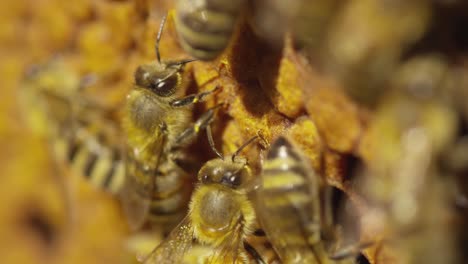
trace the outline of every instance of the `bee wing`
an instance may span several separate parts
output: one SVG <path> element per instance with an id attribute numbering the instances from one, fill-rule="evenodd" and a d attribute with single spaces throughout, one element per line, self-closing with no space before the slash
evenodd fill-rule
<path id="1" fill-rule="evenodd" d="M 234 230 L 232 230 L 214 250 L 213 254 L 210 256 L 207 263 L 212 264 L 233 263 L 231 264 L 238 263 L 243 263 L 246 261 L 243 257 L 244 250 L 243 245 L 242 236 L 243 238 L 242 225 L 241 221 L 239 221 Z"/>
<path id="2" fill-rule="evenodd" d="M 128 171 L 126 171 L 125 182 L 123 187 L 120 193 L 121 201 L 126 217 L 131 229 L 135 230 L 143 225 L 148 213 L 151 201 L 149 197 L 144 197 L 136 191 L 137 187 L 136 187 L 134 182 L 128 179 Z"/>
<path id="3" fill-rule="evenodd" d="M 166 239 L 149 254 L 143 261 L 144 264 L 168 264 L 181 263 L 185 255 L 191 248 L 194 241 L 194 232 L 192 224 L 188 216 L 187 215 L 182 221 L 169 235 Z"/>
<path id="4" fill-rule="evenodd" d="M 121 194 L 121 198 L 122 204 L 130 226 L 133 229 L 137 229 L 143 225 L 147 217 L 150 208 L 151 200 L 155 187 L 154 178 L 156 174 L 156 169 L 150 170 L 144 172 L 137 166 L 142 166 L 137 161 L 134 155 L 133 149 L 126 149 L 126 155 L 125 182 Z M 164 145 L 164 135 L 159 132 L 159 136 L 155 139 L 154 144 L 158 148 L 153 152 L 159 162 Z M 135 181 L 135 178 L 140 177 L 148 177 L 145 175 L 137 175 L 142 173 L 150 175 L 151 182 L 148 183 L 149 186 L 143 186 Z"/>

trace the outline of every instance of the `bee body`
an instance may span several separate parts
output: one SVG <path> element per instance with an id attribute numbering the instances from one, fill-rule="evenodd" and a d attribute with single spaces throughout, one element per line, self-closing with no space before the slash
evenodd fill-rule
<path id="1" fill-rule="evenodd" d="M 227 46 L 235 27 L 240 12 L 243 6 L 244 0 L 224 1 L 226 0 L 179 0 L 177 3 L 176 25 L 182 47 L 189 53 L 196 58 L 203 60 L 211 60 L 218 56 Z"/>
<path id="2" fill-rule="evenodd" d="M 122 121 L 122 125 L 126 135 L 126 187 L 127 191 L 123 194 L 124 206 L 132 226 L 138 227 L 148 218 L 153 221 L 160 222 L 174 221 L 188 204 L 189 194 L 189 182 L 187 173 L 173 161 L 183 154 L 181 149 L 186 142 L 178 141 L 178 137 L 191 126 L 191 108 L 182 107 L 178 108 L 171 106 L 171 102 L 176 99 L 176 92 L 181 87 L 182 70 L 180 65 L 172 66 L 157 62 L 139 66 L 135 74 L 136 87 L 128 94 Z M 135 203 L 141 205 L 133 209 Z"/>
<path id="3" fill-rule="evenodd" d="M 57 160 L 66 164 L 77 174 L 83 176 L 94 186 L 112 193 L 119 192 L 123 182 L 123 163 L 118 135 L 117 121 L 110 118 L 108 111 L 89 98 L 84 96 L 80 90 L 84 85 L 85 78 L 81 77 L 60 59 L 54 59 L 45 64 L 37 66 L 26 76 L 24 89 L 20 93 L 20 103 L 27 109 L 34 108 L 33 115 L 26 114 L 26 117 L 35 119 L 28 120 L 33 130 L 45 137 L 50 143 L 54 155 Z M 38 127 L 39 122 L 45 129 Z"/>
<path id="4" fill-rule="evenodd" d="M 299 154 L 294 151 L 291 144 L 285 138 L 280 138 L 272 146 L 268 153 L 262 172 L 262 188 L 260 192 L 261 202 L 262 206 L 258 206 L 259 219 L 267 235 L 283 261 L 287 263 L 294 263 L 298 261 L 318 262 L 318 256 L 314 256 L 310 248 L 310 244 L 317 243 L 320 239 L 320 207 L 319 188 L 321 187 L 317 177 L 309 177 L 310 168 L 304 164 Z"/>
<path id="5" fill-rule="evenodd" d="M 244 247 L 244 240 L 253 233 L 255 222 L 255 212 L 253 206 L 248 197 L 246 189 L 249 185 L 252 175 L 250 167 L 244 161 L 238 161 L 234 159 L 213 159 L 204 164 L 198 174 L 199 183 L 192 196 L 187 217 L 171 233 L 168 238 L 153 251 L 144 262 L 148 264 L 155 263 L 181 263 L 194 244 L 197 243 L 210 247 L 212 252 L 203 257 L 205 263 L 248 263 L 248 253 Z"/>
<path id="6" fill-rule="evenodd" d="M 239 241 L 243 241 L 246 235 L 252 232 L 255 216 L 253 206 L 247 197 L 245 190 L 236 188 L 242 184 L 245 184 L 244 180 L 251 177 L 250 167 L 242 163 L 237 164 L 233 162 L 216 159 L 206 163 L 199 173 L 199 177 L 203 182 L 196 190 L 191 201 L 189 214 L 194 230 L 194 235 L 200 242 L 216 246 L 222 243 L 227 237 L 239 235 Z M 237 182 L 230 183 L 235 177 Z M 232 234 L 232 232 L 238 232 L 238 234 Z M 237 179 L 237 177 L 241 178 L 245 179 Z"/>
<path id="7" fill-rule="evenodd" d="M 240 193 L 221 186 L 215 188 L 211 186 L 200 186 L 194 194 L 190 207 L 190 216 L 194 227 L 195 235 L 200 242 L 213 245 L 217 245 L 233 232 L 236 232 L 234 225 L 239 224 L 236 222 L 242 222 L 242 228 L 244 233 L 250 233 L 253 221 L 254 212 L 251 204 L 244 193 Z"/>
<path id="8" fill-rule="evenodd" d="M 130 225 L 134 228 L 140 227 L 148 218 L 153 221 L 166 224 L 177 223 L 179 217 L 184 215 L 190 197 L 192 181 L 181 165 L 188 159 L 186 148 L 195 138 L 199 131 L 206 128 L 212 121 L 214 114 L 214 109 L 209 110 L 199 117 L 196 121 L 192 123 L 192 105 L 203 100 L 203 98 L 215 90 L 190 95 L 180 98 L 180 94 L 186 87 L 184 65 L 194 60 L 168 61 L 161 61 L 159 50 L 159 45 L 166 18 L 164 17 L 158 33 L 155 46 L 156 50 L 157 61 L 140 65 L 136 70 L 134 74 L 135 85 L 128 95 L 123 113 L 122 126 L 126 139 L 125 151 L 126 165 L 125 182 L 121 197 Z"/>
<path id="9" fill-rule="evenodd" d="M 354 263 L 349 259 L 338 260 L 333 258 L 332 248 L 336 243 L 331 214 L 329 210 L 328 190 L 323 180 L 309 165 L 286 138 L 280 137 L 271 147 L 264 163 L 260 177 L 260 186 L 257 192 L 257 199 L 256 210 L 259 221 L 269 240 L 283 262 L 288 263 Z"/>

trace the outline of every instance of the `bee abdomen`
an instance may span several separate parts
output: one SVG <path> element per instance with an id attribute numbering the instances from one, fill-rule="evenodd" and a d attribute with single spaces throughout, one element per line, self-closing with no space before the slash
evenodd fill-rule
<path id="1" fill-rule="evenodd" d="M 282 200 L 292 202 L 297 205 L 307 203 L 310 199 L 307 178 L 307 173 L 304 167 L 300 166 L 301 164 L 293 158 L 286 156 L 272 159 L 265 162 L 262 174 L 263 175 L 262 190 L 266 196 L 270 197 L 273 200 L 267 200 L 267 205 L 277 203 L 280 207 Z"/>
<path id="2" fill-rule="evenodd" d="M 62 157 L 66 157 L 66 161 L 70 166 L 74 172 L 86 178 L 93 186 L 111 193 L 116 193 L 120 191 L 124 181 L 124 165 L 119 151 L 118 150 L 99 145 L 95 142 L 89 142 L 81 140 L 75 137 L 67 139 L 64 138 L 58 139 L 54 142 L 56 154 Z"/>
<path id="3" fill-rule="evenodd" d="M 280 256 L 286 262 L 295 258 L 294 256 L 300 256 L 310 260 L 314 259 L 310 249 L 311 241 L 315 241 L 319 228 L 317 214 L 320 214 L 316 199 L 318 198 L 318 182 L 312 176 L 313 171 L 293 148 L 293 146 L 284 138 L 279 138 L 272 146 L 269 151 L 263 167 L 261 177 L 262 181 L 262 185 L 259 191 L 261 195 L 261 205 L 259 209 L 261 216 L 265 231 L 276 247 Z"/>
<path id="4" fill-rule="evenodd" d="M 134 187 L 136 191 L 141 198 L 150 200 L 149 213 L 149 221 L 155 223 L 167 223 L 176 221 L 180 217 L 184 215 L 190 198 L 191 189 L 191 185 L 186 174 L 183 170 L 169 166 L 171 168 L 166 168 L 169 163 L 165 162 L 159 165 L 159 169 L 164 168 L 168 170 L 158 170 L 146 169 L 143 163 L 134 159 L 127 162 L 134 169 L 129 169 L 132 173 L 128 175 L 128 179 Z"/>
<path id="5" fill-rule="evenodd" d="M 174 193 L 170 196 L 163 199 L 153 199 L 150 206 L 149 217 L 152 222 L 167 222 L 176 221 L 186 213 L 186 210 L 190 193 L 189 190 L 180 189 L 178 193 Z"/>
<path id="6" fill-rule="evenodd" d="M 208 1 L 200 6 L 195 6 L 197 3 L 189 3 L 186 1 L 180 0 L 178 6 L 176 18 L 176 25 L 182 47 L 193 56 L 199 59 L 205 60 L 209 60 L 218 56 L 227 46 L 235 26 L 243 1 Z"/>

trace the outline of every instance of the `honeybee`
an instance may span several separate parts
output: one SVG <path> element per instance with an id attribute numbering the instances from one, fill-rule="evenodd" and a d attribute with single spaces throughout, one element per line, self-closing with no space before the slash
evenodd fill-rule
<path id="1" fill-rule="evenodd" d="M 256 209 L 257 217 L 269 240 L 281 259 L 285 263 L 354 263 L 353 259 L 347 257 L 357 255 L 362 245 L 339 249 L 336 242 L 338 238 L 332 221 L 330 189 L 326 187 L 323 180 L 309 165 L 296 150 L 288 139 L 281 137 L 274 142 L 269 150 L 260 175 L 260 183 L 257 190 Z"/>
<path id="2" fill-rule="evenodd" d="M 159 44 L 164 26 L 166 17 L 164 17 L 159 29 L 156 41 L 156 51 L 157 61 L 146 64 L 140 65 L 134 73 L 135 85 L 128 95 L 123 113 L 122 124 L 126 139 L 126 176 L 124 188 L 121 195 L 124 209 L 132 227 L 137 228 L 143 224 L 149 213 L 150 221 L 167 223 L 175 221 L 179 216 L 183 216 L 189 198 L 191 187 L 191 180 L 188 175 L 178 164 L 185 159 L 184 152 L 184 147 L 191 143 L 199 131 L 203 130 L 212 120 L 216 107 L 206 111 L 192 126 L 191 119 L 191 105 L 202 100 L 215 90 L 187 96 L 180 98 L 179 94 L 186 83 L 183 83 L 184 65 L 194 60 L 171 61 L 165 62 L 161 61 L 159 50 Z"/>
<path id="3" fill-rule="evenodd" d="M 19 98 L 22 108 L 27 112 L 23 115 L 31 128 L 40 135 L 45 137 L 50 143 L 51 149 L 56 159 L 69 164 L 76 174 L 85 176 L 95 187 L 114 193 L 119 192 L 123 182 L 123 162 L 119 145 L 117 120 L 113 119 L 111 112 L 82 93 L 82 89 L 94 81 L 94 77 L 90 76 L 81 77 L 66 64 L 62 58 L 58 57 L 44 64 L 32 67 L 26 74 L 23 87 L 20 91 Z"/>
<path id="4" fill-rule="evenodd" d="M 205 60 L 209 60 L 213 59 L 223 52 L 231 38 L 240 13 L 244 6 L 245 0 L 235 0 L 231 1 L 221 0 L 178 0 L 176 7 L 176 16 L 175 20 L 180 42 L 183 49 L 197 59 Z"/>
<path id="5" fill-rule="evenodd" d="M 252 182 L 252 171 L 245 158 L 238 157 L 238 153 L 259 136 L 255 136 L 244 144 L 229 158 L 224 158 L 220 155 L 215 159 L 209 161 L 202 166 L 198 173 L 198 184 L 192 196 L 188 214 L 180 224 L 172 231 L 167 239 L 162 243 L 145 259 L 144 263 L 148 264 L 155 263 L 183 263 L 185 256 L 195 242 L 212 247 L 212 252 L 205 258 L 203 263 L 246 263 L 248 258 L 244 245 L 245 238 L 252 233 L 255 222 L 255 213 L 252 203 L 248 200 L 247 192 Z"/>

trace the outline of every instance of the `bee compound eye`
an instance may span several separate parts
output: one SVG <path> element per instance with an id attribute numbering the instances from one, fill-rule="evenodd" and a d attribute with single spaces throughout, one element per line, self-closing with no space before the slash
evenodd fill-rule
<path id="1" fill-rule="evenodd" d="M 232 175 L 229 179 L 232 185 L 235 186 L 240 186 L 242 182 L 241 179 L 241 175 L 237 174 L 233 174 L 235 175 Z"/>
<path id="2" fill-rule="evenodd" d="M 221 182 L 229 186 L 233 187 L 237 187 L 241 185 L 242 181 L 241 176 L 239 173 L 235 173 L 228 171 L 223 176 L 221 180 Z"/>
<path id="3" fill-rule="evenodd" d="M 151 90 L 157 94 L 158 95 L 164 97 L 172 95 L 175 91 L 175 89 L 177 85 L 177 76 L 173 75 L 163 79 L 158 78 L 154 78 L 151 83 Z"/>

